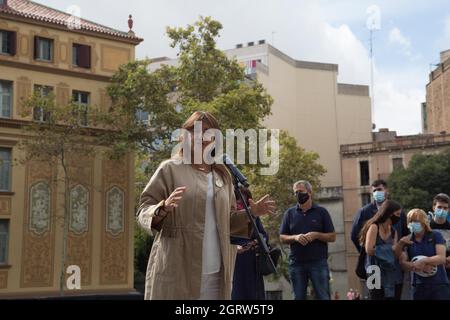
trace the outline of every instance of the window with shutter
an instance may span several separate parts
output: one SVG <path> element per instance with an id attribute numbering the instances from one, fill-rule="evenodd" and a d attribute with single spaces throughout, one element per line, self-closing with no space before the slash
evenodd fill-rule
<path id="1" fill-rule="evenodd" d="M 370 184 L 369 179 L 370 181 L 369 163 L 368 161 L 360 161 L 360 182 L 361 186 L 367 186 Z"/>
<path id="2" fill-rule="evenodd" d="M 34 107 L 33 112 L 33 119 L 34 121 L 43 122 L 47 122 L 50 118 L 50 112 L 46 111 L 44 107 L 39 105 Z M 48 86 L 36 85 L 35 85 L 34 89 L 36 94 L 41 98 L 45 98 L 49 96 L 53 91 L 53 87 Z"/>
<path id="3" fill-rule="evenodd" d="M 88 115 L 89 95 L 91 95 L 87 92 L 75 91 L 73 91 L 73 102 L 76 104 L 77 108 L 76 113 L 79 118 L 80 124 L 80 125 L 85 126 L 89 125 L 88 124 Z"/>
<path id="4" fill-rule="evenodd" d="M 12 110 L 12 82 L 8 81 L 0 81 L 0 117 L 3 118 L 11 118 Z"/>
<path id="5" fill-rule="evenodd" d="M 90 69 L 91 67 L 91 47 L 86 45 L 77 44 L 73 44 L 72 55 L 73 53 L 72 60 L 73 65 L 78 67 Z"/>
<path id="6" fill-rule="evenodd" d="M 9 32 L 8 34 L 9 52 L 10 55 L 15 56 L 16 54 L 17 41 L 16 40 L 17 36 L 16 32 Z"/>
<path id="7" fill-rule="evenodd" d="M 4 54 L 8 54 L 8 41 L 7 32 L 5 31 L 0 31 L 0 52 Z"/>
<path id="8" fill-rule="evenodd" d="M 9 229 L 9 220 L 3 219 L 1 219 L 0 222 L 0 265 L 4 264 L 3 265 L 7 264 L 8 260 L 8 249 Z"/>
<path id="9" fill-rule="evenodd" d="M 16 32 L 10 31 L 0 30 L 0 53 L 14 56 L 16 53 Z"/>
<path id="10" fill-rule="evenodd" d="M 393 163 L 393 170 L 395 170 L 404 169 L 403 160 L 403 158 L 402 158 L 398 157 L 400 158 L 394 158 L 392 159 Z"/>
<path id="11" fill-rule="evenodd" d="M 35 53 L 35 59 L 38 60 L 51 62 L 53 59 L 53 41 L 54 40 L 40 37 L 35 37 Z"/>
<path id="12" fill-rule="evenodd" d="M 0 191 L 6 192 L 10 192 L 11 190 L 11 157 L 11 149 L 4 148 L 0 148 Z"/>

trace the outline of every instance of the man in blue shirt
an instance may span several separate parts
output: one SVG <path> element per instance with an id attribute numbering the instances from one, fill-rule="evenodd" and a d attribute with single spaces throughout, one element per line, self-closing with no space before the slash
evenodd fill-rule
<path id="1" fill-rule="evenodd" d="M 356 248 L 358 252 L 361 252 L 361 246 L 359 240 L 361 230 L 364 226 L 366 222 L 372 218 L 377 212 L 378 210 L 388 197 L 388 189 L 387 182 L 383 180 L 377 180 L 373 182 L 372 187 L 373 197 L 374 201 L 359 209 L 354 218 L 351 233 L 351 239 Z M 402 210 L 400 217 L 400 221 L 394 225 L 398 235 L 398 240 L 405 236 L 409 234 L 407 227 L 406 220 L 406 215 Z"/>
<path id="2" fill-rule="evenodd" d="M 280 239 L 282 243 L 290 244 L 290 254 L 289 271 L 295 300 L 306 300 L 308 282 L 311 280 L 314 290 L 316 298 L 320 300 L 330 300 L 328 257 L 328 243 L 336 241 L 336 235 L 330 215 L 326 209 L 312 203 L 312 185 L 307 181 L 302 180 L 294 184 L 293 188 L 296 196 L 298 204 L 286 211 L 280 229 Z"/>

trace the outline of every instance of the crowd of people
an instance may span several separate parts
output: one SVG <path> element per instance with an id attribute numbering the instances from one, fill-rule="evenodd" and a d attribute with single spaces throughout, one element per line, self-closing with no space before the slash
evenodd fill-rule
<path id="1" fill-rule="evenodd" d="M 407 289 L 406 299 L 421 300 L 450 300 L 450 218 L 448 214 L 450 200 L 448 195 L 442 193 L 435 196 L 432 205 L 432 211 L 428 213 L 421 209 L 412 209 L 406 215 L 399 203 L 389 199 L 389 190 L 385 180 L 376 180 L 372 185 L 373 201 L 360 209 L 356 214 L 352 225 L 351 238 L 360 257 L 362 272 L 358 274 L 361 279 L 361 295 L 358 290 L 351 289 L 347 295 L 348 300 L 401 300 L 403 287 Z M 308 283 L 312 284 L 315 299 L 330 300 L 328 257 L 328 243 L 335 241 L 336 236 L 330 215 L 326 209 L 313 203 L 311 183 L 305 181 L 300 181 L 293 185 L 298 204 L 286 211 L 280 229 L 280 242 L 290 245 L 289 271 L 294 299 L 306 300 Z M 374 283 L 370 286 L 370 277 L 373 273 L 374 267 L 378 267 L 379 284 Z"/>
<path id="2" fill-rule="evenodd" d="M 385 180 L 376 180 L 372 185 L 373 201 L 357 211 L 353 220 L 351 239 L 360 257 L 358 266 L 361 270 L 357 273 L 361 280 L 361 295 L 358 290 L 350 290 L 346 298 L 353 300 L 369 299 L 374 300 L 400 300 L 405 287 L 411 296 L 406 295 L 406 299 L 421 300 L 450 300 L 450 221 L 448 213 L 450 200 L 448 195 L 442 193 L 435 196 L 432 205 L 432 211 L 428 213 L 421 209 L 412 209 L 406 215 L 399 203 L 389 199 L 389 190 Z M 286 211 L 280 230 L 280 238 L 283 243 L 289 243 L 291 247 L 289 266 L 294 299 L 306 299 L 307 284 L 310 279 L 318 300 L 330 300 L 329 282 L 327 243 L 335 241 L 333 225 L 327 211 L 311 202 L 312 189 L 309 183 L 301 180 L 294 187 L 299 203 L 294 207 Z"/>
<path id="3" fill-rule="evenodd" d="M 415 300 L 450 300 L 450 287 L 449 283 L 450 265 L 450 225 L 448 211 L 450 200 L 448 195 L 442 193 L 435 196 L 432 205 L 432 211 L 427 214 L 424 210 L 416 208 L 405 214 L 400 204 L 388 199 L 389 193 L 386 181 L 378 180 L 372 184 L 374 201 L 360 209 L 355 216 L 351 233 L 351 237 L 356 249 L 360 255 L 360 263 L 363 271 L 357 274 L 361 279 L 363 291 L 368 291 L 368 298 L 374 300 L 400 300 L 405 282 L 410 281 L 411 298 Z M 368 278 L 374 265 L 380 269 L 381 287 L 368 290 Z"/>

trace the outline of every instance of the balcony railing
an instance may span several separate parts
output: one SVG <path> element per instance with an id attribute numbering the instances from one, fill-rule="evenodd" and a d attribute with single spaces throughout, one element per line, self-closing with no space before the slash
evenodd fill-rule
<path id="1" fill-rule="evenodd" d="M 362 143 L 345 145 L 341 145 L 341 154 L 345 155 L 376 152 L 407 149 L 424 148 L 437 146 L 450 145 L 450 134 L 443 134 L 439 135 L 421 135 L 400 137 L 393 140 L 387 141 Z"/>

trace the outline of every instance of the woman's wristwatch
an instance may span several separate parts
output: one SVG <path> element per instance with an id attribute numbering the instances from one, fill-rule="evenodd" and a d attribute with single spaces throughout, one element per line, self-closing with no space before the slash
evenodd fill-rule
<path id="1" fill-rule="evenodd" d="M 158 207 L 155 211 L 154 216 L 157 217 L 164 218 L 168 215 L 167 214 L 164 210 L 164 203 L 162 206 Z M 161 214 L 161 211 L 164 211 L 164 214 Z"/>

